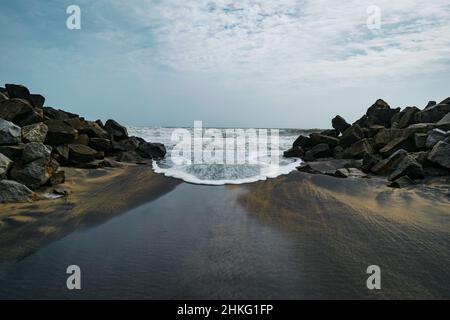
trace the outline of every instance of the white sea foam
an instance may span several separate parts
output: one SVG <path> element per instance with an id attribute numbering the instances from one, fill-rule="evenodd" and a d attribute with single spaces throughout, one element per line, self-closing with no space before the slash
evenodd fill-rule
<path id="1" fill-rule="evenodd" d="M 244 184 L 277 177 L 294 171 L 301 163 L 301 159 L 287 159 L 280 156 L 279 162 L 274 164 L 270 159 L 259 158 L 256 164 L 176 164 L 171 161 L 170 153 L 175 144 L 171 139 L 173 128 L 132 127 L 128 128 L 130 134 L 141 137 L 150 142 L 159 142 L 164 144 L 168 151 L 168 156 L 162 160 L 153 162 L 153 170 L 157 173 L 163 174 L 167 176 L 177 178 L 193 184 L 215 185 L 236 184 Z M 283 151 L 289 149 L 292 145 L 293 141 L 302 133 L 301 130 L 280 129 L 279 134 L 279 154 L 282 155 Z M 258 155 L 249 154 L 248 158 L 254 158 Z"/>

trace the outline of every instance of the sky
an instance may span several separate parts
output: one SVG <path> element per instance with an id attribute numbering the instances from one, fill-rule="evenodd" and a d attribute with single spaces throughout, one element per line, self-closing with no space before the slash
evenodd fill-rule
<path id="1" fill-rule="evenodd" d="M 2 0 L 0 11 L 0 83 L 20 83 L 45 96 L 47 105 L 78 113 L 89 119 L 115 119 L 127 125 L 192 126 L 195 120 L 202 120 L 205 127 L 223 127 L 329 128 L 331 118 L 339 114 L 351 122 L 359 118 L 376 99 L 383 98 L 393 107 L 417 106 L 423 108 L 429 100 L 440 101 L 450 96 L 450 0 L 370 0 L 270 0 L 136 0 L 132 1 L 118 0 Z M 81 30 L 68 30 L 66 8 L 77 4 L 81 10 Z M 371 5 L 380 9 L 379 20 L 372 20 L 374 11 L 367 10 Z M 380 21 L 378 29 L 367 22 Z"/>

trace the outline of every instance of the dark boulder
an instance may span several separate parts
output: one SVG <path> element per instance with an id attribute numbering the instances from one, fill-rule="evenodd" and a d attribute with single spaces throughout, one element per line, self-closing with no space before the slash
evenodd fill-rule
<path id="1" fill-rule="evenodd" d="M 29 188 L 22 184 L 18 182 L 9 180 L 0 180 L 0 203 L 19 202 L 31 202 L 33 199 L 33 192 Z"/>
<path id="2" fill-rule="evenodd" d="M 446 114 L 450 112 L 450 104 L 442 104 L 442 103 L 423 110 L 417 113 L 415 121 L 418 123 L 435 123 L 442 119 Z"/>
<path id="3" fill-rule="evenodd" d="M 416 107 L 407 107 L 404 114 L 403 114 L 399 120 L 398 125 L 397 123 L 397 128 L 405 128 L 409 126 L 410 125 L 415 123 L 415 114 L 421 111 Z"/>
<path id="4" fill-rule="evenodd" d="M 342 117 L 338 115 L 332 119 L 332 126 L 338 133 L 342 133 L 346 130 L 351 127 L 351 125 L 347 123 L 347 121 Z"/>
<path id="5" fill-rule="evenodd" d="M 8 96 L 7 95 L 0 92 L 0 103 L 4 101 L 9 100 Z"/>
<path id="6" fill-rule="evenodd" d="M 136 151 L 141 157 L 155 160 L 164 158 L 166 154 L 166 149 L 164 145 L 160 143 L 156 143 L 142 142 Z"/>
<path id="7" fill-rule="evenodd" d="M 139 147 L 141 143 L 146 142 L 140 138 L 134 137 L 128 137 L 130 138 L 126 138 L 119 141 L 112 141 L 112 146 L 113 150 L 118 151 L 134 151 Z"/>
<path id="8" fill-rule="evenodd" d="M 10 177 L 15 180 L 23 184 L 32 189 L 36 189 L 41 186 L 45 184 L 49 180 L 52 170 L 52 169 L 48 160 L 44 158 L 42 158 L 26 164 L 22 163 L 15 163 L 10 173 Z"/>
<path id="9" fill-rule="evenodd" d="M 372 154 L 366 153 L 363 158 L 363 160 L 361 170 L 364 172 L 369 173 L 373 167 L 383 160 L 375 154 Z"/>
<path id="10" fill-rule="evenodd" d="M 423 179 L 424 177 L 423 167 L 411 156 L 407 155 L 399 164 L 396 169 L 392 172 L 388 178 L 389 181 L 393 181 L 398 179 L 404 176 L 407 176 L 412 179 Z"/>
<path id="11" fill-rule="evenodd" d="M 373 154 L 374 152 L 373 143 L 372 139 L 363 139 L 353 144 L 344 151 L 344 157 L 354 158 L 358 159 L 362 159 L 366 154 Z"/>
<path id="12" fill-rule="evenodd" d="M 319 133 L 322 135 L 323 135 L 336 138 L 339 136 L 339 132 L 333 129 L 328 129 L 330 130 L 325 130 Z"/>
<path id="13" fill-rule="evenodd" d="M 294 141 L 293 146 L 294 147 L 300 147 L 305 150 L 311 147 L 312 147 L 312 145 L 309 137 L 307 136 L 301 135 Z"/>
<path id="14" fill-rule="evenodd" d="M 39 94 L 31 94 L 28 99 L 33 106 L 37 108 L 43 108 L 45 101 L 45 97 Z"/>
<path id="15" fill-rule="evenodd" d="M 416 184 L 414 180 L 413 180 L 407 176 L 403 176 L 389 183 L 388 186 L 392 188 L 404 188 L 415 185 Z"/>
<path id="16" fill-rule="evenodd" d="M 386 175 L 386 174 L 390 174 L 407 155 L 406 151 L 401 149 L 397 151 L 389 157 L 388 158 L 381 161 L 380 161 L 371 168 L 371 172 L 375 174 Z"/>
<path id="17" fill-rule="evenodd" d="M 450 144 L 446 142 L 442 141 L 440 141 L 435 145 L 431 151 L 428 156 L 428 160 L 431 162 L 440 166 L 447 169 L 450 169 Z"/>
<path id="18" fill-rule="evenodd" d="M 90 141 L 89 136 L 86 134 L 79 134 L 73 143 L 74 144 L 80 144 L 88 146 Z"/>
<path id="19" fill-rule="evenodd" d="M 315 146 L 305 153 L 305 160 L 308 161 L 313 161 L 317 159 L 324 158 L 332 156 L 332 151 L 329 147 L 328 145 L 323 143 L 324 144 L 319 144 Z"/>
<path id="20" fill-rule="evenodd" d="M 126 152 L 122 152 L 117 156 L 116 160 L 120 162 L 133 163 L 141 164 L 146 162 L 145 161 L 139 154 L 134 151 L 124 151 Z"/>
<path id="21" fill-rule="evenodd" d="M 311 134 L 310 135 L 310 141 L 313 146 L 324 143 L 328 145 L 331 149 L 332 148 L 336 147 L 339 143 L 339 139 L 334 137 L 329 136 L 320 134 L 321 133 L 313 133 Z"/>
<path id="22" fill-rule="evenodd" d="M 38 108 L 34 108 L 27 100 L 21 99 L 9 99 L 11 100 L 2 101 L 0 104 L 0 118 L 10 121 L 20 126 L 24 126 L 32 124 L 43 121 L 43 110 Z"/>
<path id="23" fill-rule="evenodd" d="M 63 121 L 59 120 L 48 120 L 44 122 L 48 128 L 47 137 L 46 135 L 45 143 L 52 146 L 56 146 L 64 144 L 70 144 L 74 142 L 78 136 L 78 132 L 73 128 L 67 124 Z"/>
<path id="24" fill-rule="evenodd" d="M 63 163 L 66 163 L 69 159 L 69 149 L 68 145 L 58 145 L 60 146 L 56 146 L 53 150 L 53 156 L 59 161 Z"/>
<path id="25" fill-rule="evenodd" d="M 444 117 L 437 122 L 437 128 L 441 129 L 445 131 L 449 131 L 450 129 L 450 113 L 447 113 Z"/>
<path id="26" fill-rule="evenodd" d="M 341 136 L 339 144 L 343 147 L 345 148 L 350 146 L 356 142 L 364 138 L 364 134 L 361 128 L 358 124 L 355 124 L 343 132 L 342 136 Z"/>
<path id="27" fill-rule="evenodd" d="M 435 101 L 429 101 L 425 107 L 424 109 L 427 109 L 431 107 L 436 105 L 438 103 Z"/>
<path id="28" fill-rule="evenodd" d="M 50 157 L 52 150 L 52 148 L 41 143 L 35 142 L 30 142 L 32 143 L 28 143 L 23 147 L 22 156 L 22 160 L 25 164 L 33 161 L 39 159 L 43 158 L 48 160 Z"/>
<path id="29" fill-rule="evenodd" d="M 428 136 L 427 134 L 423 133 L 418 133 L 414 134 L 414 139 L 417 150 L 422 150 L 426 148 L 426 143 Z"/>
<path id="30" fill-rule="evenodd" d="M 6 156 L 1 153 L 0 154 L 0 180 L 6 179 L 7 177 L 7 175 L 13 163 L 13 161 Z"/>
<path id="31" fill-rule="evenodd" d="M 0 146 L 0 152 L 9 158 L 14 161 L 18 160 L 22 157 L 22 153 L 24 144 L 21 144 L 17 145 L 6 145 Z"/>
<path id="32" fill-rule="evenodd" d="M 115 121 L 110 119 L 106 121 L 105 125 L 105 129 L 114 140 L 117 141 L 124 139 L 128 137 L 128 133 L 126 128 Z"/>
<path id="33" fill-rule="evenodd" d="M 99 138 L 90 138 L 89 142 L 89 146 L 95 150 L 104 151 L 106 152 L 111 150 L 111 142 L 109 139 Z"/>
<path id="34" fill-rule="evenodd" d="M 22 85 L 12 84 L 6 84 L 5 87 L 8 93 L 9 98 L 12 99 L 17 98 L 22 99 L 26 99 L 28 100 L 30 96 L 30 92 L 29 92 L 28 88 Z"/>
<path id="35" fill-rule="evenodd" d="M 84 145 L 74 144 L 70 144 L 68 145 L 69 151 L 69 160 L 75 162 L 84 163 L 88 163 L 92 161 L 96 158 L 97 152 L 97 151 L 89 147 Z"/>
<path id="36" fill-rule="evenodd" d="M 283 153 L 284 157 L 289 158 L 300 158 L 304 156 L 305 154 L 304 150 L 300 147 L 294 147 L 288 150 Z"/>
<path id="37" fill-rule="evenodd" d="M 85 134 L 90 137 L 101 138 L 108 138 L 109 136 L 107 131 L 102 128 L 96 123 L 91 121 L 87 121 L 79 118 L 72 118 L 64 121 L 79 132 L 79 134 Z"/>
<path id="38" fill-rule="evenodd" d="M 58 110 L 52 107 L 43 107 L 43 109 L 45 120 L 67 120 L 73 118 L 77 118 L 80 116 L 79 115 L 68 112 L 62 110 Z"/>
<path id="39" fill-rule="evenodd" d="M 2 145 L 17 144 L 21 142 L 21 128 L 13 123 L 6 120 L 0 118 L 0 145 Z"/>
<path id="40" fill-rule="evenodd" d="M 383 147 L 393 140 L 397 138 L 399 138 L 403 136 L 403 130 L 391 128 L 384 128 L 380 130 L 379 130 L 377 134 L 374 137 L 374 143 L 376 147 L 377 148 L 381 148 Z"/>
<path id="41" fill-rule="evenodd" d="M 45 140 L 48 131 L 48 127 L 42 122 L 41 122 L 27 126 L 22 127 L 22 138 L 23 142 L 27 143 L 28 142 L 39 142 L 43 143 Z"/>
<path id="42" fill-rule="evenodd" d="M 356 168 L 341 168 L 343 169 L 338 169 L 334 174 L 335 177 L 342 178 L 366 178 L 368 177 L 367 174 Z"/>
<path id="43" fill-rule="evenodd" d="M 443 141 L 444 140 L 448 137 L 450 136 L 450 132 L 448 132 L 448 133 L 442 130 L 438 129 L 432 129 L 428 134 L 426 140 L 426 148 L 430 149 L 434 147 L 439 141 Z"/>
<path id="44" fill-rule="evenodd" d="M 389 157 L 397 151 L 401 149 L 403 149 L 410 152 L 417 151 L 416 145 L 414 140 L 414 136 L 411 136 L 407 137 L 403 137 L 394 139 L 381 149 L 379 151 L 380 154 L 385 158 Z"/>

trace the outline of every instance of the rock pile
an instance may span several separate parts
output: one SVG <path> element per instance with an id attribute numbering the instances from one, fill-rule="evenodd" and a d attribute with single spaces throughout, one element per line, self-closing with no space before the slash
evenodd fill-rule
<path id="1" fill-rule="evenodd" d="M 292 148 L 284 153 L 285 157 L 300 157 L 306 162 L 299 170 L 315 173 L 324 173 L 314 169 L 307 163 L 314 163 L 318 161 L 334 161 L 331 159 L 348 159 L 361 160 L 351 162 L 353 167 L 349 167 L 346 161 L 345 171 L 338 167 L 331 175 L 339 177 L 359 176 L 366 177 L 371 174 L 387 176 L 391 187 L 402 187 L 414 183 L 428 176 L 450 176 L 450 97 L 438 104 L 432 101 L 422 110 L 416 107 L 392 108 L 383 100 L 377 100 L 358 121 L 351 125 L 339 115 L 332 119 L 332 125 L 333 129 L 298 137 L 294 143 Z"/>
<path id="2" fill-rule="evenodd" d="M 38 94 L 32 94 L 24 85 L 6 84 L 4 89 L 0 87 L 0 202 L 30 201 L 33 197 L 33 191 L 45 186 L 55 186 L 64 182 L 65 176 L 60 166 L 66 166 L 93 169 L 112 165 L 112 161 L 104 158 L 114 159 L 121 162 L 146 163 L 151 159 L 159 159 L 164 157 L 166 153 L 164 145 L 157 143 L 150 143 L 140 138 L 129 136 L 126 128 L 113 120 L 109 120 L 104 124 L 99 120 L 95 121 L 89 121 L 75 114 L 45 106 L 45 98 Z"/>

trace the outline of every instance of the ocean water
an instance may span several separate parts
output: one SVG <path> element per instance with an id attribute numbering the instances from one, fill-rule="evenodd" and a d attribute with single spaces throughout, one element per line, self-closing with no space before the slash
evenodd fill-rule
<path id="1" fill-rule="evenodd" d="M 222 142 L 212 139 L 208 139 L 205 134 L 208 128 L 203 129 L 203 137 L 194 136 L 194 128 L 141 127 L 128 127 L 129 134 L 143 138 L 147 141 L 164 143 L 168 151 L 165 159 L 153 163 L 153 168 L 155 172 L 196 184 L 213 185 L 238 184 L 248 183 L 275 177 L 294 171 L 301 163 L 301 159 L 287 159 L 282 156 L 284 151 L 288 150 L 299 135 L 307 133 L 303 130 L 291 129 L 260 129 L 255 129 L 259 141 L 258 148 L 253 148 L 249 138 L 245 139 L 245 144 L 238 144 L 240 130 L 248 130 L 239 128 L 227 130 L 233 130 L 233 134 L 229 135 L 231 143 Z M 174 134 L 179 129 L 184 130 L 190 135 L 190 148 L 184 149 L 191 152 L 178 153 L 172 152 L 180 141 Z M 194 161 L 194 147 L 197 143 L 202 146 L 202 161 Z M 245 152 L 245 161 L 237 161 L 238 152 Z M 217 129 L 223 138 L 227 137 L 226 129 Z M 223 161 L 212 161 L 216 154 L 220 154 Z M 227 161 L 227 156 L 231 154 L 233 161 Z M 272 143 L 271 137 L 275 135 L 276 142 Z M 267 143 L 264 142 L 264 134 L 268 136 Z M 263 147 L 267 147 L 267 153 Z M 184 160 L 181 164 L 178 160 Z"/>

